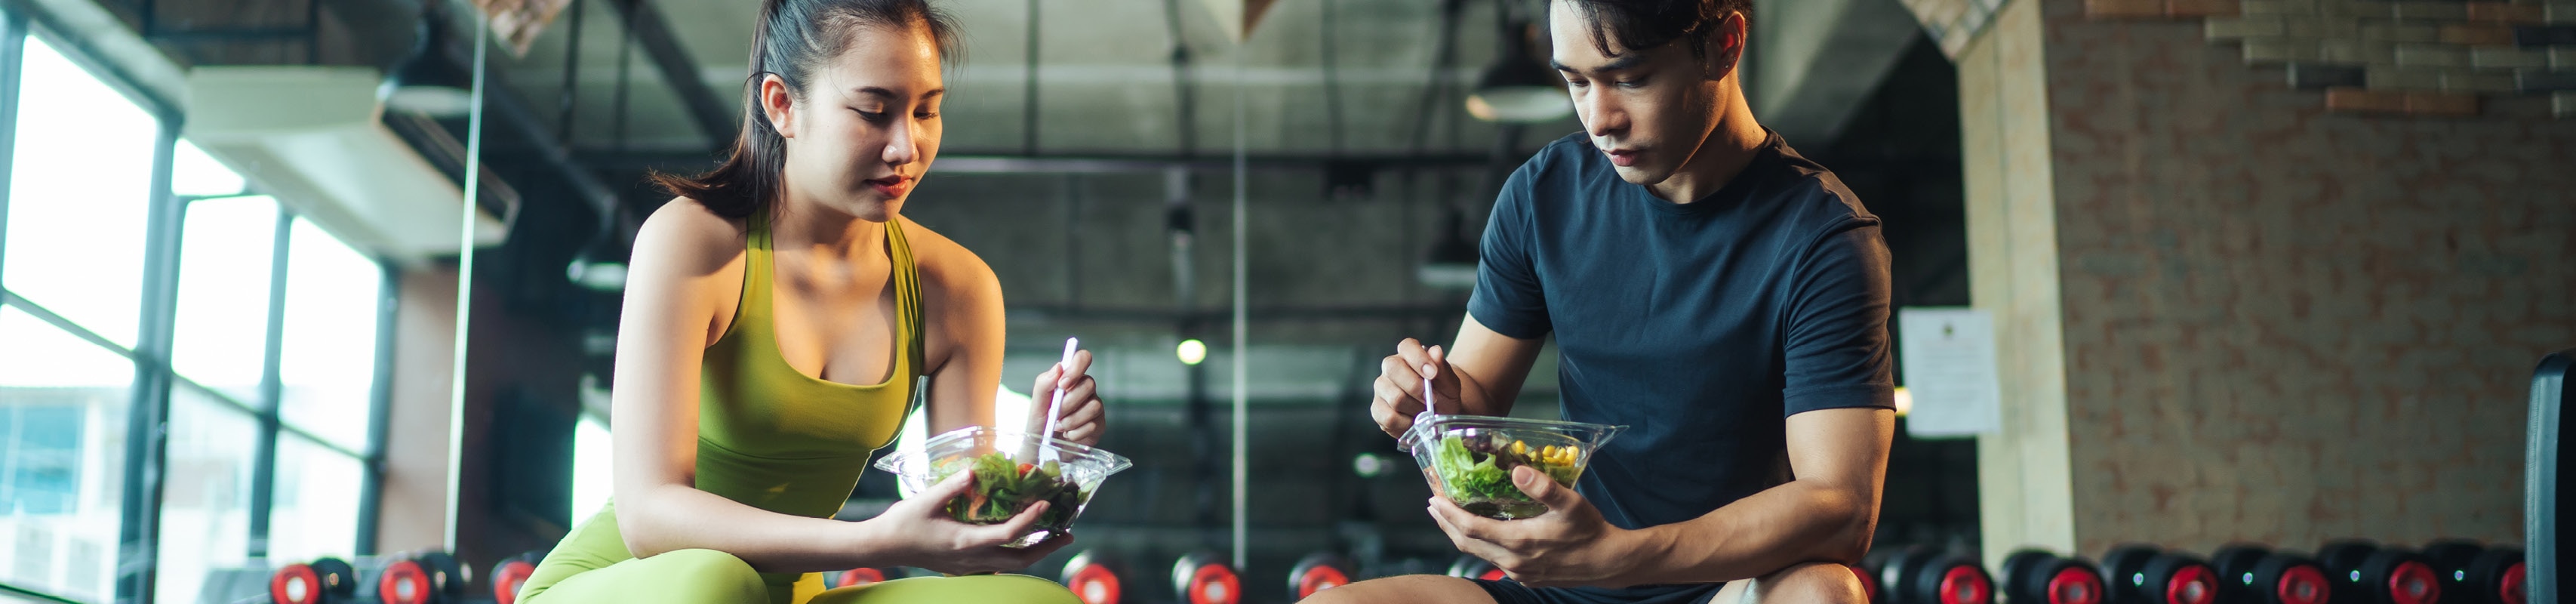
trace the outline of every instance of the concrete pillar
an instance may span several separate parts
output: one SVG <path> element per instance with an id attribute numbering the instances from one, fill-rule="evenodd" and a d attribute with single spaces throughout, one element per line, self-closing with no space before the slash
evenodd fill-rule
<path id="1" fill-rule="evenodd" d="M 2069 465 L 2069 442 L 2053 172 L 2051 164 L 2045 53 L 2037 2 L 2023 1 L 2008 4 L 1991 25 L 1957 55 L 1972 304 L 1995 314 L 2004 421 L 2000 433 L 1978 438 L 1980 517 L 1986 562 L 1995 567 L 2009 550 L 2028 545 L 2069 552 L 2076 544 Z"/>

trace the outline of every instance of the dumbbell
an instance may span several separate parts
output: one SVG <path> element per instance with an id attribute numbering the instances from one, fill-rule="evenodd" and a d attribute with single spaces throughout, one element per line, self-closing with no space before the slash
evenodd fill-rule
<path id="1" fill-rule="evenodd" d="M 431 550 L 413 554 L 387 557 L 375 581 L 375 598 L 383 604 L 450 604 L 462 601 L 469 577 L 458 560 L 448 553 Z"/>
<path id="2" fill-rule="evenodd" d="M 1096 549 L 1080 552 L 1068 560 L 1062 572 L 1061 582 L 1085 604 L 1117 604 L 1122 596 L 1120 576 L 1125 568 L 1115 557 Z"/>
<path id="3" fill-rule="evenodd" d="M 540 550 L 527 552 L 507 558 L 495 564 L 488 576 L 494 600 L 498 604 L 515 604 L 521 588 L 532 575 L 547 552 Z"/>
<path id="4" fill-rule="evenodd" d="M 2218 578 L 2220 601 L 2227 604 L 2321 604 L 2328 602 L 2331 589 L 2321 568 L 2315 561 L 2295 552 L 2269 550 L 2263 546 L 2252 544 L 2233 544 L 2220 549 L 2211 557 L 2211 564 Z"/>
<path id="5" fill-rule="evenodd" d="M 2382 547 L 2365 540 L 2342 540 L 2328 543 L 2319 550 L 2318 560 L 2333 587 L 2333 600 L 2339 604 L 2435 604 L 2441 600 L 2442 585 L 2429 563 L 2420 555 L 2402 548 Z"/>
<path id="6" fill-rule="evenodd" d="M 1288 574 L 1288 589 L 1293 601 L 1301 600 L 1323 590 L 1349 584 L 1351 580 L 1350 564 L 1344 557 L 1328 552 L 1315 552 L 1301 558 Z"/>
<path id="7" fill-rule="evenodd" d="M 2102 558 L 2109 604 L 2214 604 L 2218 589 L 2215 573 L 2206 562 L 2183 552 L 2166 551 L 2153 545 L 2129 544 L 2114 548 Z"/>
<path id="8" fill-rule="evenodd" d="M 1875 576 L 1884 604 L 1993 604 L 1993 581 L 1971 554 L 1946 551 L 1922 544 L 1902 549 L 1865 557 L 1864 564 Z"/>
<path id="9" fill-rule="evenodd" d="M 2526 604 L 2528 576 L 2523 552 L 2517 548 L 2507 547 L 2486 548 L 2473 541 L 2445 540 L 2426 544 L 2422 552 L 2442 584 L 2444 597 L 2454 604 Z"/>
<path id="10" fill-rule="evenodd" d="M 1502 569 L 1487 561 L 1472 555 L 1461 555 L 1447 570 L 1445 574 L 1452 577 L 1492 581 L 1500 581 L 1508 576 Z"/>
<path id="11" fill-rule="evenodd" d="M 1183 556 L 1174 563 L 1172 578 L 1176 593 L 1185 604 L 1235 604 L 1241 601 L 1241 585 L 1238 572 L 1213 553 L 1197 552 Z"/>
<path id="12" fill-rule="evenodd" d="M 2002 566 L 2001 594 L 2007 604 L 2101 604 L 2107 597 L 2105 584 L 2100 572 L 2094 565 L 2079 558 L 2061 557 L 2045 550 L 2025 549 L 2009 554 Z"/>
<path id="13" fill-rule="evenodd" d="M 852 587 L 869 585 L 904 578 L 908 575 L 902 570 L 895 568 L 862 567 L 827 573 L 824 577 L 827 588 Z"/>
<path id="14" fill-rule="evenodd" d="M 308 563 L 292 563 L 280 568 L 272 574 L 268 589 L 270 600 L 275 604 L 329 604 L 352 601 L 355 596 L 354 568 L 347 562 L 338 558 L 324 557 Z"/>
<path id="15" fill-rule="evenodd" d="M 1883 602 L 1880 589 L 1875 579 L 1869 571 L 1857 565 L 1842 565 L 1854 575 L 1862 587 L 1867 601 L 1873 604 L 1879 604 Z"/>

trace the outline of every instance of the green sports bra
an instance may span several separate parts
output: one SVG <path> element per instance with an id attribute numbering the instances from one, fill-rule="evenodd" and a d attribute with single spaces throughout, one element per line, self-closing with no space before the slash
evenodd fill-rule
<path id="1" fill-rule="evenodd" d="M 898 219 L 885 222 L 885 238 L 897 308 L 897 342 L 907 350 L 896 356 L 885 383 L 851 386 L 806 375 L 787 364 L 780 351 L 774 319 L 772 242 L 768 211 L 762 210 L 747 219 L 746 267 L 738 306 L 726 333 L 704 351 L 700 395 L 695 487 L 766 511 L 825 518 L 839 510 L 857 483 L 872 452 L 892 442 L 915 405 L 915 378 L 923 372 L 922 299 L 916 264 Z"/>

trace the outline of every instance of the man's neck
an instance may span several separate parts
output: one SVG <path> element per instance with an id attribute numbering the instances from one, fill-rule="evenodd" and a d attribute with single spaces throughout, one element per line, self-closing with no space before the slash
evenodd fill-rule
<path id="1" fill-rule="evenodd" d="M 1711 132 L 1680 169 L 1663 181 L 1647 186 L 1656 197 L 1677 204 L 1693 203 L 1723 188 L 1747 167 L 1767 140 L 1768 134 L 1749 111 L 1741 94 L 1732 94 Z"/>

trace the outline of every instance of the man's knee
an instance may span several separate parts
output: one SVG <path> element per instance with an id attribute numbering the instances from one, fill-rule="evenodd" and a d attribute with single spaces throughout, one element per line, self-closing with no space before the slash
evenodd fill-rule
<path id="1" fill-rule="evenodd" d="M 1869 600 L 1857 576 L 1848 566 L 1830 563 L 1809 562 L 1795 565 L 1754 580 L 1751 601 L 1767 604 L 1821 602 L 1864 604 Z"/>
<path id="2" fill-rule="evenodd" d="M 1381 604 L 1439 602 L 1490 603 L 1492 599 L 1479 587 L 1464 579 L 1438 575 L 1401 575 L 1364 581 L 1320 591 L 1303 600 L 1301 604 Z"/>

